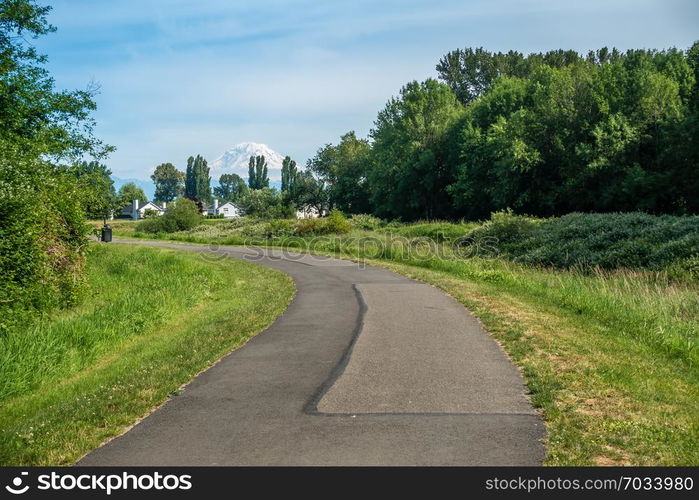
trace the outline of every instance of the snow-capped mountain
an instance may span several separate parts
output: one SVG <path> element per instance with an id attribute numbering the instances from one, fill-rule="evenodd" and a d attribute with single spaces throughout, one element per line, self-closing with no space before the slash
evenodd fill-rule
<path id="1" fill-rule="evenodd" d="M 213 180 L 217 181 L 220 176 L 225 173 L 236 173 L 246 180 L 248 176 L 248 165 L 250 156 L 263 155 L 267 161 L 269 178 L 273 181 L 281 179 L 281 172 L 283 156 L 278 153 L 265 144 L 250 142 L 243 142 L 228 150 L 210 164 L 210 174 Z"/>

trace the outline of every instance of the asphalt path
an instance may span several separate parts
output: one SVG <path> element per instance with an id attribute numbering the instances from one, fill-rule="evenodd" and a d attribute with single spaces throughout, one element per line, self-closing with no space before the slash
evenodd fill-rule
<path id="1" fill-rule="evenodd" d="M 128 242 L 200 252 L 205 259 L 238 258 L 282 271 L 294 278 L 298 292 L 286 311 L 266 330 L 195 378 L 184 390 L 124 434 L 86 455 L 77 465 L 538 465 L 543 461 L 545 429 L 538 413 L 532 408 L 522 378 L 502 349 L 463 306 L 436 288 L 382 269 L 327 257 L 269 249 L 199 246 L 140 241 Z"/>

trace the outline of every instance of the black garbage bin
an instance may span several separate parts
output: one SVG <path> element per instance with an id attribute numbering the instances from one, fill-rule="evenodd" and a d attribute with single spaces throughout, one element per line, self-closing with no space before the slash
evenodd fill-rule
<path id="1" fill-rule="evenodd" d="M 101 230 L 101 241 L 106 242 L 111 242 L 112 240 L 112 229 L 109 224 L 105 224 Z"/>

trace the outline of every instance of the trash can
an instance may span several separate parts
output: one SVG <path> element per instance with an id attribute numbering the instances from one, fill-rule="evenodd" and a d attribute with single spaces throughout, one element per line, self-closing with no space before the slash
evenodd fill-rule
<path id="1" fill-rule="evenodd" d="M 101 230 L 101 241 L 106 242 L 111 242 L 112 240 L 112 229 L 109 224 L 105 224 Z"/>

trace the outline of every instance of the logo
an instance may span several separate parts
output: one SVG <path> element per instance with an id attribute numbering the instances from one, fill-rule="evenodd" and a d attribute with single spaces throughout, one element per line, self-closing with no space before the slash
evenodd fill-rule
<path id="1" fill-rule="evenodd" d="M 12 486 L 9 485 L 5 487 L 7 491 L 13 494 L 19 495 L 25 493 L 29 489 L 29 485 L 22 487 L 23 479 L 21 476 L 28 476 L 28 472 L 21 472 L 21 475 L 19 477 L 15 477 L 12 481 Z"/>

